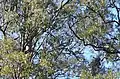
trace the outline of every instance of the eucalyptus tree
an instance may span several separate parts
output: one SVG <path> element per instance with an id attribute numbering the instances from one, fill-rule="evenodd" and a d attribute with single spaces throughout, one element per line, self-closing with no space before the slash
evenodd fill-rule
<path id="1" fill-rule="evenodd" d="M 109 77 L 106 73 L 101 73 L 102 69 L 102 63 L 104 59 L 109 59 L 113 61 L 119 61 L 119 55 L 120 51 L 119 50 L 120 46 L 119 41 L 120 41 L 119 37 L 120 33 L 120 18 L 119 14 L 120 8 L 120 0 L 59 0 L 61 1 L 55 0 L 1 0 L 0 5 L 1 6 L 0 13 L 0 32 L 1 36 L 0 44 L 1 42 L 0 51 L 0 71 L 1 69 L 0 75 L 1 77 L 17 79 L 25 78 L 29 78 L 31 77 L 35 79 L 47 79 L 49 78 L 54 79 L 58 77 L 67 75 L 69 76 L 73 75 L 81 76 L 81 78 L 89 78 L 84 75 L 88 74 L 90 78 L 104 78 L 98 73 L 104 74 L 110 78 L 114 76 L 112 75 Z M 91 47 L 92 51 L 97 51 L 99 54 L 98 58 L 96 58 L 90 63 L 86 60 L 84 56 L 86 47 Z M 89 70 L 91 72 L 85 72 Z M 108 74 L 112 74 L 109 71 Z"/>

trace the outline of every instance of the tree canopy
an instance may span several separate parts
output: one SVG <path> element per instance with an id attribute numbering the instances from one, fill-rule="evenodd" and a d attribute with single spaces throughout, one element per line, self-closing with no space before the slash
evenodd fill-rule
<path id="1" fill-rule="evenodd" d="M 37 79 L 56 79 L 62 77 L 62 76 L 67 77 L 71 77 L 75 76 L 81 79 L 115 79 L 120 78 L 119 73 L 120 75 L 120 66 L 119 68 L 120 62 L 120 0 L 0 0 L 0 78 L 11 79 L 30 79 L 28 78 Z M 108 65 L 113 67 L 109 68 L 106 67 L 105 63 L 112 63 Z M 87 60 L 88 55 L 92 54 L 92 56 Z"/>

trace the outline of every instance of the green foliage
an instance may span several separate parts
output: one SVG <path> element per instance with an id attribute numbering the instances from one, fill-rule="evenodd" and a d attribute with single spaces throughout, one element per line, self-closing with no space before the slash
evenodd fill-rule
<path id="1" fill-rule="evenodd" d="M 106 73 L 108 74 L 97 74 L 96 76 L 92 76 L 92 74 L 88 71 L 84 70 L 81 72 L 80 79 L 118 79 L 120 77 L 116 74 L 118 73 L 114 73 L 110 70 Z"/>
<path id="2" fill-rule="evenodd" d="M 100 25 L 96 23 L 97 24 L 94 24 L 86 28 L 85 29 L 80 35 L 80 37 L 89 39 L 93 36 L 97 36 L 96 35 L 98 36 L 96 37 L 104 35 L 106 31 L 103 27 L 102 29 L 102 25 L 101 27 Z"/>
<path id="3" fill-rule="evenodd" d="M 32 63 L 29 62 L 29 57 L 31 57 L 27 54 L 24 54 L 24 53 L 17 50 L 13 50 L 15 49 L 15 41 L 10 40 L 12 39 L 9 39 L 1 41 L 2 44 L 0 45 L 2 46 L 0 50 L 0 56 L 1 56 L 0 60 L 1 66 L 1 73 L 0 71 L 1 76 L 8 75 L 10 78 L 15 75 L 18 74 L 22 77 L 24 77 L 25 75 L 26 78 L 29 77 L 30 74 L 32 70 Z"/>
<path id="4" fill-rule="evenodd" d="M 105 36 L 113 27 L 112 27 L 114 23 L 105 23 L 108 22 L 107 16 L 111 13 L 110 12 L 108 6 L 107 0 L 67 0 L 69 1 L 64 0 L 61 2 L 58 0 L 5 0 L 5 2 L 3 1 L 5 3 L 0 2 L 1 6 L 3 4 L 4 6 L 2 12 L 2 17 L 0 17 L 0 30 L 4 35 L 4 39 L 0 40 L 0 76 L 7 77 L 11 79 L 16 79 L 15 77 L 17 77 L 17 79 L 22 79 L 23 78 L 28 79 L 31 75 L 36 77 L 36 79 L 46 79 L 49 77 L 53 77 L 56 72 L 60 71 L 65 73 L 69 71 L 69 70 L 73 70 L 74 72 L 74 69 L 70 68 L 72 66 L 77 64 L 78 62 L 80 63 L 84 60 L 83 58 L 78 56 L 81 55 L 81 51 L 77 51 L 79 47 L 75 47 L 76 46 L 84 47 L 85 46 L 79 44 L 78 41 L 83 42 L 83 40 L 80 40 L 79 37 L 83 39 L 84 39 L 84 43 L 89 43 L 93 45 L 90 45 L 99 48 L 99 44 L 100 45 L 100 49 L 98 50 L 109 53 L 110 52 L 116 52 L 116 50 L 120 48 L 120 33 L 118 32 L 115 36 L 117 37 L 117 41 L 113 39 L 112 38 L 113 42 L 107 43 L 108 42 Z M 111 71 L 110 71 L 106 74 L 100 75 L 102 74 L 97 74 L 96 76 L 92 76 L 92 71 L 87 71 L 86 64 L 85 64 L 80 67 L 84 69 L 81 74 L 81 79 L 114 79 L 118 76 Z M 113 61 L 113 59 L 117 57 L 116 54 L 110 55 L 112 54 L 106 54 L 106 56 L 109 60 Z M 43 39 L 43 41 L 41 44 L 37 44 L 40 40 L 40 43 Z M 33 61 L 37 58 L 37 64 Z M 77 44 L 73 47 L 73 42 Z M 17 38 L 13 35 L 13 37 L 12 34 L 16 34 Z M 28 45 L 29 49 L 27 51 L 26 48 Z M 75 37 L 79 38 L 78 39 L 77 42 Z M 45 36 L 45 41 L 44 38 L 41 38 Z M 119 27 L 120 23 L 118 23 Z M 69 29 L 68 25 L 70 25 Z M 98 43 L 102 41 L 100 44 Z M 0 14 L 1 16 L 1 11 Z"/>

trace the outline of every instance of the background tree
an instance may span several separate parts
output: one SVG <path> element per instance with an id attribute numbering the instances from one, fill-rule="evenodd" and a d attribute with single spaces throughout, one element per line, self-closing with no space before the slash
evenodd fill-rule
<path id="1" fill-rule="evenodd" d="M 55 0 L 1 0 L 0 4 L 1 8 L 0 10 L 1 14 L 0 21 L 1 40 L 0 41 L 1 45 L 0 50 L 0 76 L 4 78 L 12 78 L 14 79 L 29 78 L 31 77 L 35 79 L 46 79 L 50 78 L 53 79 L 57 78 L 61 76 L 79 76 L 84 79 L 85 78 L 104 78 L 108 76 L 108 79 L 113 78 L 113 74 L 109 77 L 107 74 L 116 73 L 114 72 L 108 72 L 105 67 L 104 62 L 111 61 L 113 64 L 119 62 L 119 58 L 120 53 L 119 49 L 120 47 L 119 40 L 120 35 L 119 28 L 120 24 L 119 15 L 120 0 L 80 0 L 82 1 L 76 0 L 63 0 L 59 1 Z M 97 54 L 97 56 L 92 58 L 94 59 L 90 61 L 86 60 L 85 52 L 93 53 L 91 54 Z M 84 75 L 86 74 L 90 75 L 87 77 Z M 105 77 L 100 75 L 104 73 Z M 89 70 L 91 72 L 85 72 Z M 115 70 L 117 69 L 112 69 Z"/>

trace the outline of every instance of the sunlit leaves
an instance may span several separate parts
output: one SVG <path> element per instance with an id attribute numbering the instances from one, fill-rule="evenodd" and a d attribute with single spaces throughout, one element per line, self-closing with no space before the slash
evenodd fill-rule
<path id="1" fill-rule="evenodd" d="M 3 75 L 7 75 L 11 77 L 11 76 L 19 73 L 20 75 L 21 73 L 21 78 L 23 76 L 27 76 L 25 77 L 29 76 L 29 72 L 30 74 L 32 70 L 32 65 L 29 61 L 29 59 L 30 55 L 24 53 L 19 51 L 19 49 L 17 49 L 15 41 L 14 41 L 11 39 L 3 39 L 5 40 L 1 40 L 1 43 L 2 47 L 0 49 L 0 58 L 1 56 L 0 60 L 1 66 L 1 72 L 0 73 L 3 77 Z"/>
<path id="2" fill-rule="evenodd" d="M 82 30 L 81 31 L 80 35 L 79 33 L 80 37 L 85 38 L 89 39 L 87 40 L 92 39 L 93 36 L 98 37 L 99 37 L 105 34 L 106 30 L 107 29 L 102 28 L 104 27 L 102 26 L 97 23 L 98 24 L 93 24 L 87 25 L 87 26 L 84 30 L 84 26 L 80 26 L 82 27 L 78 26 L 78 29 L 81 29 L 78 31 Z M 83 31 L 82 29 L 83 27 Z"/>
<path id="3" fill-rule="evenodd" d="M 93 0 L 80 0 L 81 5 L 85 5 L 91 1 Z"/>
<path id="4" fill-rule="evenodd" d="M 3 75 L 12 75 L 11 72 L 12 74 L 13 70 L 9 65 L 5 65 L 5 66 L 1 68 L 1 73 L 0 74 Z"/>
<path id="5" fill-rule="evenodd" d="M 13 40 L 8 38 L 9 39 L 2 40 L 0 41 L 1 45 L 0 47 L 0 51 L 6 53 L 11 53 L 16 46 L 17 49 L 16 44 L 18 43 L 14 43 L 14 41 Z"/>
<path id="6" fill-rule="evenodd" d="M 41 66 L 46 67 L 51 67 L 52 65 L 50 62 L 45 59 L 41 59 L 41 63 L 40 61 Z"/>
<path id="7" fill-rule="evenodd" d="M 84 79 L 93 79 L 93 77 L 91 73 L 86 71 L 85 69 L 83 72 L 82 70 L 81 77 L 79 78 Z"/>
<path id="8" fill-rule="evenodd" d="M 109 70 L 106 74 L 102 75 L 103 74 L 97 74 L 96 76 L 92 76 L 92 74 L 88 71 L 84 70 L 81 72 L 80 79 L 116 79 L 120 77 L 116 74 L 118 73 L 113 73 L 113 72 Z"/>
<path id="9" fill-rule="evenodd" d="M 47 27 L 46 26 L 46 25 L 42 23 L 46 23 L 47 25 L 47 21 L 49 18 L 47 14 L 46 16 L 47 13 L 44 8 L 44 5 L 41 4 L 44 2 L 40 1 L 34 0 L 33 1 L 27 2 L 24 3 L 23 7 L 22 7 L 24 12 L 26 12 L 26 15 L 24 15 L 28 17 L 25 18 L 27 22 L 25 23 L 29 24 L 29 27 L 37 26 L 41 27 L 40 26 L 44 27 L 43 26 Z M 27 0 L 25 0 L 25 1 L 26 1 Z M 27 6 L 26 7 L 26 5 L 27 5 Z M 31 25 L 31 23 L 32 23 L 32 24 Z"/>
<path id="10" fill-rule="evenodd" d="M 3 16 L 5 20 L 4 19 L 3 26 L 2 26 L 2 29 L 6 29 L 7 32 L 9 33 L 18 31 L 18 23 L 17 22 L 19 21 L 18 18 L 20 16 L 16 12 L 10 11 L 8 12 L 8 11 L 4 11 L 4 15 Z M 16 28 L 15 27 L 16 27 Z M 7 29 L 6 28 L 7 28 Z M 14 29 L 15 28 L 15 29 Z"/>
<path id="11" fill-rule="evenodd" d="M 30 74 L 32 70 L 32 66 L 28 59 L 29 56 L 25 54 L 22 52 L 11 52 L 13 53 L 6 54 L 5 53 L 3 57 L 2 55 L 2 64 L 3 64 L 1 69 L 1 73 L 2 75 L 6 75 L 11 74 L 12 75 L 16 73 L 20 73 L 22 77 L 23 76 L 27 76 L 25 77 L 29 76 L 29 72 Z"/>

